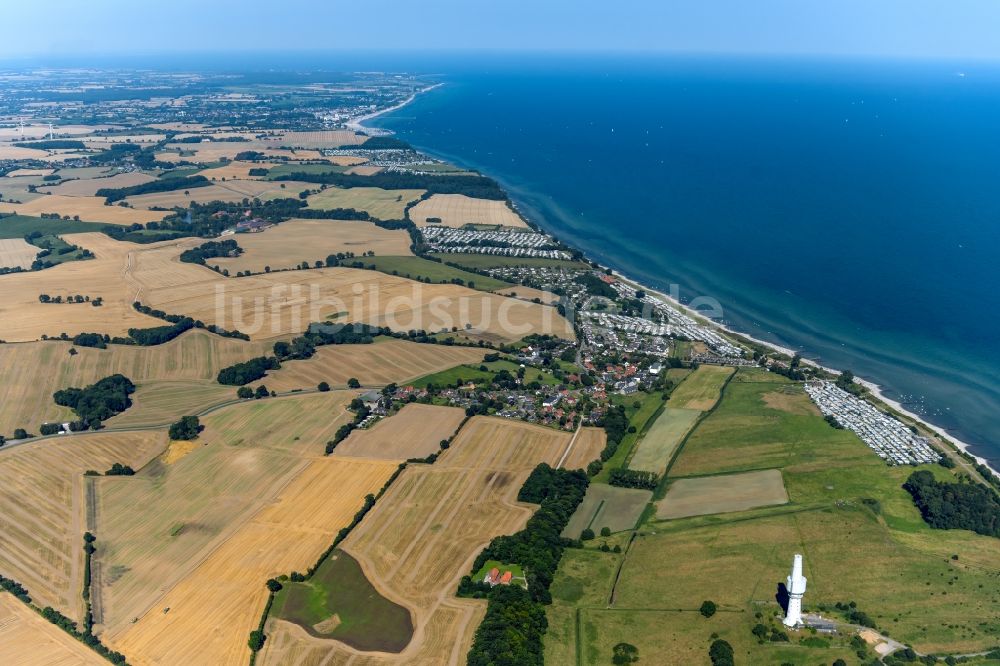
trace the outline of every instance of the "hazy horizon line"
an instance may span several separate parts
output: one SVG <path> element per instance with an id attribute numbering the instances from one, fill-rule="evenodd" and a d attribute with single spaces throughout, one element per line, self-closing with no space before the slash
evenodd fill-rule
<path id="1" fill-rule="evenodd" d="M 1000 56 L 995 56 L 814 52 L 684 50 L 666 49 L 655 50 L 641 49 L 552 49 L 532 48 L 528 49 L 400 48 L 332 48 L 294 50 L 246 49 L 210 49 L 103 52 L 53 52 L 18 55 L 0 55 L 0 66 L 17 65 L 57 66 L 52 61 L 59 61 L 59 67 L 84 67 L 127 59 L 145 61 L 152 59 L 182 60 L 209 56 L 233 59 L 253 59 L 272 58 L 285 63 L 296 58 L 318 58 L 345 57 L 366 58 L 416 56 L 430 59 L 470 55 L 481 59 L 542 56 L 555 59 L 596 58 L 616 57 L 621 58 L 659 60 L 682 59 L 746 59 L 793 62 L 797 61 L 888 62 L 918 62 L 986 64 L 1000 64 Z M 202 63 L 202 69 L 212 69 L 211 63 Z M 79 61 L 74 66 L 63 62 L 68 60 Z M 219 63 L 224 66 L 231 63 Z"/>

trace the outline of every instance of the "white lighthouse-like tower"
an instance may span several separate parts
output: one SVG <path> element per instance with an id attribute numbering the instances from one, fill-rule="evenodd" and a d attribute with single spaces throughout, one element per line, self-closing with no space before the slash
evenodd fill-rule
<path id="1" fill-rule="evenodd" d="M 802 624 L 801 605 L 801 601 L 806 589 L 807 580 L 802 574 L 802 563 L 803 559 L 801 554 L 795 554 L 791 573 L 786 580 L 786 588 L 789 596 L 787 612 L 783 624 L 788 627 L 794 627 Z"/>

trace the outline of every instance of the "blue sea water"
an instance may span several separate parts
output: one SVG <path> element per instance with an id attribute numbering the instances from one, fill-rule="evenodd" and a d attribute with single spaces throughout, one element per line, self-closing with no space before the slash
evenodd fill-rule
<path id="1" fill-rule="evenodd" d="M 722 303 L 725 323 L 881 384 L 888 395 L 972 445 L 974 451 L 1000 466 L 1000 297 L 1000 66 L 976 63 L 607 58 L 585 57 L 440 64 L 435 76 L 447 84 L 374 121 L 422 149 L 499 178 L 522 208 L 545 228 L 606 264 L 659 289 L 678 284 L 683 299 L 709 295 Z"/>

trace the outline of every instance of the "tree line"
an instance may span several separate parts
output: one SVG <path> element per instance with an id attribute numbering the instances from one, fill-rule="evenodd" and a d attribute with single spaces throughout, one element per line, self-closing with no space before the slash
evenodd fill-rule
<path id="1" fill-rule="evenodd" d="M 120 201 L 130 196 L 190 189 L 208 186 L 212 184 L 205 176 L 199 175 L 171 178 L 164 178 L 132 186 L 117 188 L 102 188 L 97 190 L 95 196 L 105 198 L 108 203 Z"/>
<path id="2" fill-rule="evenodd" d="M 333 172 L 315 173 L 296 172 L 275 178 L 279 181 L 297 181 L 331 185 L 342 188 L 365 187 L 377 187 L 388 190 L 411 189 L 422 189 L 427 191 L 427 196 L 434 194 L 462 194 L 470 197 L 503 201 L 507 199 L 507 194 L 499 184 L 491 178 L 480 175 L 435 175 L 399 172 L 382 172 L 368 176 Z"/>
<path id="3" fill-rule="evenodd" d="M 54 139 L 50 140 L 45 140 L 25 142 L 17 142 L 12 145 L 19 147 L 46 150 L 58 150 L 62 149 L 71 150 L 85 150 L 86 146 L 83 141 L 67 139 Z"/>
<path id="4" fill-rule="evenodd" d="M 241 256 L 243 250 L 234 239 L 227 239 L 222 241 L 209 241 L 197 247 L 183 251 L 179 256 L 180 261 L 190 263 L 205 265 L 206 259 L 213 258 L 224 257 L 228 258 Z"/>
<path id="5" fill-rule="evenodd" d="M 617 468 L 611 470 L 609 476 L 609 484 L 613 486 L 642 489 L 655 490 L 658 484 L 659 479 L 657 474 L 653 472 L 629 469 L 625 468 Z"/>
<path id="6" fill-rule="evenodd" d="M 468 663 L 473 666 L 485 666 L 489 664 L 543 664 L 542 640 L 547 628 L 543 605 L 551 602 L 550 587 L 564 549 L 574 543 L 560 534 L 585 495 L 589 481 L 583 470 L 556 469 L 542 462 L 533 471 L 519 491 L 518 501 L 540 504 L 539 508 L 520 532 L 495 538 L 476 558 L 472 570 L 478 571 L 490 560 L 521 564 L 529 586 L 526 590 L 517 586 L 497 586 L 491 589 L 467 575 L 462 578 L 457 592 L 459 596 L 487 597 L 488 601 L 486 617 L 477 629 L 473 645 L 468 655 Z"/>

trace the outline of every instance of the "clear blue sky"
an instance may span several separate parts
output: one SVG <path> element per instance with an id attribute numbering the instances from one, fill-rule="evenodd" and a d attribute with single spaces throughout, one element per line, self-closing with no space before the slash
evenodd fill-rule
<path id="1" fill-rule="evenodd" d="M 605 0 L 597 3 L 589 0 L 339 0 L 173 0 L 166 2 L 139 0 L 0 0 L 0 13 L 5 27 L 0 46 L 0 59 L 47 55 L 80 55 L 224 51 L 402 49 L 610 51 L 635 50 L 654 52 L 779 54 L 1000 59 L 1000 0 Z"/>

